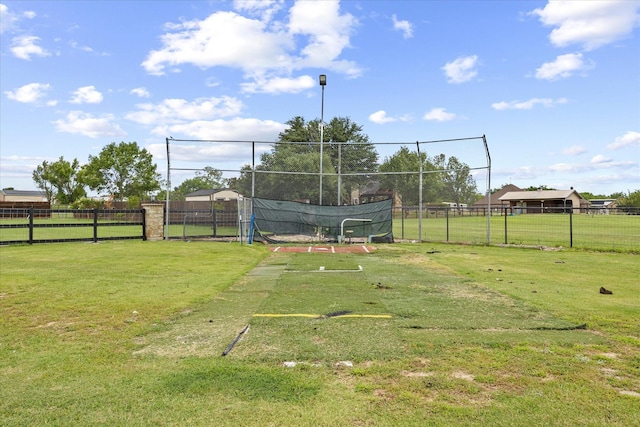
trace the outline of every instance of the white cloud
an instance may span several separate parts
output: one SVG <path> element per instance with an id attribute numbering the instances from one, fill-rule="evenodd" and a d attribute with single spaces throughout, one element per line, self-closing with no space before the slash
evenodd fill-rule
<path id="1" fill-rule="evenodd" d="M 75 134 L 80 134 L 92 138 L 96 138 L 102 136 L 125 136 L 126 134 L 117 124 L 113 123 L 114 116 L 110 114 L 105 114 L 95 118 L 92 114 L 85 113 L 81 111 L 72 111 L 67 114 L 66 120 L 58 120 L 53 122 L 56 126 L 56 131 L 61 132 Z"/>
<path id="2" fill-rule="evenodd" d="M 19 15 L 9 11 L 9 7 L 4 4 L 0 3 L 0 34 L 6 32 L 13 31 L 17 30 L 17 26 L 21 18 Z M 36 13 L 32 11 L 25 11 L 22 15 L 23 18 L 32 19 L 36 17 Z"/>
<path id="3" fill-rule="evenodd" d="M 96 90 L 94 86 L 85 86 L 77 89 L 73 94 L 73 98 L 68 102 L 75 104 L 97 104 L 102 102 L 104 96 L 100 92 Z"/>
<path id="4" fill-rule="evenodd" d="M 562 47 L 574 44 L 580 45 L 588 51 L 624 38 L 632 34 L 634 28 L 640 25 L 640 3 L 636 1 L 622 0 L 591 0 L 589 1 L 549 1 L 545 7 L 533 10 L 531 14 L 537 16 L 544 25 L 555 27 L 548 36 L 552 44 L 558 47 Z"/>
<path id="5" fill-rule="evenodd" d="M 161 37 L 162 48 L 149 52 L 142 65 L 148 73 L 158 75 L 166 74 L 168 68 L 174 68 L 187 64 L 205 69 L 218 66 L 236 68 L 244 71 L 246 79 L 254 82 L 244 89 L 251 92 L 270 92 L 270 88 L 260 86 L 272 82 L 277 78 L 288 79 L 293 71 L 311 67 L 336 71 L 354 78 L 361 74 L 361 69 L 351 61 L 338 58 L 349 45 L 350 36 L 357 21 L 351 14 L 340 14 L 339 2 L 335 1 L 297 1 L 289 10 L 288 21 L 270 20 L 280 4 L 271 2 L 268 8 L 259 2 L 235 2 L 239 10 L 254 14 L 262 13 L 260 19 L 252 19 L 231 11 L 214 13 L 202 20 L 193 20 L 165 26 L 168 32 Z M 292 85 L 284 84 L 283 88 L 290 90 Z"/>
<path id="6" fill-rule="evenodd" d="M 40 38 L 36 36 L 25 35 L 23 36 L 19 36 L 12 39 L 12 43 L 11 52 L 18 58 L 27 60 L 31 60 L 31 56 L 39 56 L 43 57 L 48 56 L 51 54 L 36 44 L 40 41 Z"/>
<path id="7" fill-rule="evenodd" d="M 278 134 L 286 129 L 287 125 L 275 121 L 267 120 L 261 120 L 253 118 L 234 118 L 229 120 L 225 120 L 221 119 L 208 121 L 194 121 L 187 123 L 183 123 L 156 127 L 153 131 L 154 134 L 162 136 L 171 135 L 184 135 L 190 137 L 206 140 L 251 140 L 276 141 Z"/>
<path id="8" fill-rule="evenodd" d="M 438 107 L 440 108 L 434 108 L 425 114 L 423 117 L 424 120 L 433 121 L 437 121 L 441 122 L 453 120 L 457 117 L 456 114 L 447 112 L 445 108 Z"/>
<path id="9" fill-rule="evenodd" d="M 402 32 L 403 33 L 403 37 L 406 39 L 413 37 L 413 26 L 409 21 L 405 20 L 398 20 L 395 14 L 392 17 L 393 22 L 394 26 L 394 29 Z"/>
<path id="10" fill-rule="evenodd" d="M 316 86 L 317 84 L 315 79 L 307 75 L 295 78 L 281 77 L 276 77 L 269 79 L 256 76 L 254 81 L 240 84 L 243 93 L 298 93 Z"/>
<path id="11" fill-rule="evenodd" d="M 547 63 L 545 63 L 539 68 L 536 71 L 535 77 L 539 79 L 552 80 L 556 80 L 560 78 L 566 78 L 571 76 L 574 72 L 587 69 L 592 68 L 592 64 L 588 66 L 584 64 L 582 52 L 575 54 L 566 54 L 557 56 L 555 61 Z"/>
<path id="12" fill-rule="evenodd" d="M 622 137 L 617 137 L 613 143 L 607 145 L 607 149 L 612 150 L 616 150 L 621 148 L 632 147 L 640 147 L 640 132 L 632 131 L 628 131 Z"/>
<path id="13" fill-rule="evenodd" d="M 471 55 L 473 56 L 460 57 L 451 62 L 445 64 L 441 69 L 444 71 L 449 83 L 462 83 L 470 80 L 477 75 L 476 67 L 478 62 L 478 55 Z"/>
<path id="14" fill-rule="evenodd" d="M 395 118 L 387 116 L 387 114 L 384 110 L 380 110 L 378 111 L 373 113 L 369 115 L 368 119 L 372 122 L 378 124 L 383 124 L 398 121 Z"/>
<path id="15" fill-rule="evenodd" d="M 533 108 L 537 105 L 541 105 L 548 108 L 561 104 L 565 104 L 569 101 L 565 98 L 552 99 L 550 98 L 533 98 L 524 102 L 518 101 L 508 101 L 510 102 L 503 101 L 491 104 L 493 109 L 498 110 L 509 110 L 513 109 L 520 110 L 529 110 Z"/>
<path id="16" fill-rule="evenodd" d="M 608 163 L 612 161 L 612 159 L 599 154 L 598 154 L 591 159 L 591 163 L 597 164 Z"/>
<path id="17" fill-rule="evenodd" d="M 257 16 L 266 21 L 270 21 L 275 13 L 279 11 L 284 4 L 284 0 L 233 0 L 234 10 L 245 12 L 252 16 Z"/>
<path id="18" fill-rule="evenodd" d="M 199 98 L 190 102 L 184 99 L 166 99 L 158 104 L 147 103 L 137 105 L 138 111 L 127 113 L 126 118 L 138 123 L 148 125 L 161 125 L 169 123 L 179 123 L 184 124 L 185 122 L 232 116 L 239 114 L 244 106 L 241 101 L 232 97 L 224 96 L 219 98 L 212 97 L 208 98 Z"/>
<path id="19" fill-rule="evenodd" d="M 142 98 L 148 98 L 150 97 L 150 93 L 149 92 L 146 88 L 142 87 L 138 87 L 140 88 L 135 88 L 130 91 L 130 93 Z"/>
<path id="20" fill-rule="evenodd" d="M 17 101 L 23 103 L 36 103 L 46 95 L 46 92 L 52 87 L 48 84 L 38 83 L 32 83 L 23 86 L 13 91 L 5 91 L 5 93 L 9 99 Z"/>
<path id="21" fill-rule="evenodd" d="M 583 146 L 578 145 L 574 145 L 574 146 L 569 147 L 562 150 L 562 154 L 569 155 L 578 155 L 587 152 L 587 149 Z"/>

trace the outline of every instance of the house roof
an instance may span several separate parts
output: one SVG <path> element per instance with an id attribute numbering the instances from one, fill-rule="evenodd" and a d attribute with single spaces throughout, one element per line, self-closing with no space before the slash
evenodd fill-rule
<path id="1" fill-rule="evenodd" d="M 579 198 L 584 200 L 580 194 L 574 189 L 568 190 L 550 190 L 528 191 L 514 191 L 508 192 L 499 198 L 499 200 L 504 201 L 533 200 L 557 200 L 559 199 L 564 200 L 569 198 L 573 193 L 577 194 Z"/>
<path id="2" fill-rule="evenodd" d="M 592 206 L 596 207 L 601 206 L 605 207 L 615 203 L 618 201 L 615 199 L 591 199 L 589 200 L 588 200 Z"/>
<path id="3" fill-rule="evenodd" d="M 520 188 L 512 184 L 508 184 L 498 191 L 490 195 L 490 201 L 493 206 L 501 204 L 500 197 L 509 192 L 517 191 L 521 191 Z M 488 206 L 487 200 L 488 201 L 487 195 L 474 203 L 474 206 Z"/>
<path id="4" fill-rule="evenodd" d="M 235 190 L 227 189 L 202 189 L 193 192 L 186 195 L 186 197 L 187 197 L 210 196 L 217 193 L 224 191 L 231 191 L 237 193 L 239 193 Z"/>
<path id="5" fill-rule="evenodd" d="M 45 193 L 41 191 L 23 190 L 11 190 L 5 189 L 7 190 L 0 190 L 0 193 L 2 193 L 9 196 L 30 196 L 45 197 Z"/>

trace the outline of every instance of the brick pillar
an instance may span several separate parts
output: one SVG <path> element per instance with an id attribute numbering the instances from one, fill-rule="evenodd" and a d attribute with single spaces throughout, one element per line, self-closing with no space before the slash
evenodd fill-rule
<path id="1" fill-rule="evenodd" d="M 146 239 L 150 241 L 161 240 L 164 238 L 164 204 L 143 204 L 142 207 L 145 211 L 145 221 L 146 227 L 144 231 Z"/>

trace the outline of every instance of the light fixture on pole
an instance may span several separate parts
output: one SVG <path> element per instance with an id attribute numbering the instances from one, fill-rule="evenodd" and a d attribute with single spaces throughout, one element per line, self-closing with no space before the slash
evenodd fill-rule
<path id="1" fill-rule="evenodd" d="M 324 122 L 323 118 L 324 114 L 324 91 L 326 84 L 326 75 L 322 74 L 319 77 L 319 83 L 322 89 L 321 113 L 320 130 L 320 173 L 319 196 L 319 205 L 322 205 L 323 179 L 323 134 Z"/>

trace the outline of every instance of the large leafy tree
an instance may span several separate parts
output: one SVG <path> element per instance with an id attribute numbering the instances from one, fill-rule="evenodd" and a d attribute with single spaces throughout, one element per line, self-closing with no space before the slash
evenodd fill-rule
<path id="1" fill-rule="evenodd" d="M 259 197 L 292 200 L 307 200 L 318 204 L 320 197 L 319 189 L 320 151 L 320 122 L 316 120 L 307 121 L 298 115 L 287 122 L 288 128 L 279 135 L 279 140 L 270 152 L 262 154 L 260 164 L 256 166 L 255 195 Z M 337 204 L 338 174 L 373 172 L 377 170 L 378 155 L 368 138 L 362 131 L 362 127 L 354 123 L 348 118 L 333 118 L 323 129 L 322 163 L 323 169 L 323 204 Z M 351 191 L 354 187 L 365 183 L 367 177 L 345 175 L 341 180 L 341 204 L 349 200 Z M 245 166 L 240 178 L 234 182 L 236 189 L 245 194 L 251 194 L 251 167 Z M 267 173 L 265 171 L 290 173 Z"/>
<path id="2" fill-rule="evenodd" d="M 394 192 L 404 206 L 414 206 L 419 204 L 419 182 L 420 163 L 422 162 L 423 178 L 423 202 L 431 202 L 435 201 L 440 187 L 440 182 L 437 176 L 430 173 L 435 167 L 425 152 L 419 153 L 403 146 L 394 154 L 385 158 L 380 168 L 380 172 L 386 172 L 387 174 L 381 175 L 380 182 L 383 187 Z"/>
<path id="3" fill-rule="evenodd" d="M 85 186 L 82 181 L 81 166 L 78 160 L 68 161 L 61 156 L 56 162 L 49 162 L 45 161 L 34 170 L 33 174 L 33 178 L 36 183 L 45 193 L 50 201 L 54 196 L 58 203 L 66 204 L 70 204 L 81 198 L 86 196 Z"/>
<path id="4" fill-rule="evenodd" d="M 222 178 L 222 172 L 212 167 L 205 167 L 204 169 L 195 173 L 195 177 L 184 180 L 180 185 L 175 187 L 172 195 L 172 199 L 177 200 L 184 200 L 187 194 L 191 193 L 198 190 L 209 189 L 218 189 L 224 187 L 228 181 Z"/>
<path id="5" fill-rule="evenodd" d="M 82 171 L 83 180 L 91 190 L 96 190 L 103 195 L 109 195 L 115 200 L 122 200 L 133 196 L 142 198 L 160 189 L 160 176 L 157 172 L 157 167 L 153 162 L 152 155 L 145 149 L 140 149 L 136 142 L 122 143 L 112 143 L 104 147 L 98 156 L 89 156 L 89 161 Z"/>
<path id="6" fill-rule="evenodd" d="M 477 185 L 471 174 L 470 167 L 458 159 L 454 156 L 449 157 L 445 162 L 445 155 L 440 155 L 436 157 L 436 167 L 442 170 L 442 196 L 444 200 L 453 202 L 459 205 L 464 204 L 470 205 L 475 202 L 477 195 Z"/>
<path id="7" fill-rule="evenodd" d="M 52 201 L 56 193 L 56 189 L 53 180 L 53 174 L 51 168 L 51 164 L 45 160 L 42 164 L 38 165 L 31 175 L 37 187 L 43 191 L 47 200 Z"/>

